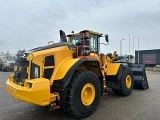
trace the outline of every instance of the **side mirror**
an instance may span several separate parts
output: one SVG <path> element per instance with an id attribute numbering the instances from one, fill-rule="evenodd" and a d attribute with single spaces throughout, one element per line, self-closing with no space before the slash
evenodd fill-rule
<path id="1" fill-rule="evenodd" d="M 108 34 L 105 34 L 105 40 L 108 44 L 109 42 Z"/>
<path id="2" fill-rule="evenodd" d="M 108 45 L 109 43 L 108 34 L 106 34 L 103 36 L 101 37 L 105 37 L 105 42 L 106 40 L 107 44 L 103 43 L 98 43 L 101 44 Z"/>

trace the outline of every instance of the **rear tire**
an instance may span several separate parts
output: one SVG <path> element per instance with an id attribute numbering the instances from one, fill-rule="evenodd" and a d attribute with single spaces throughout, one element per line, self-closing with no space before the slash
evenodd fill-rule
<path id="1" fill-rule="evenodd" d="M 123 96 L 129 96 L 132 92 L 134 84 L 133 78 L 133 74 L 131 70 L 127 68 L 125 68 L 122 74 L 120 82 L 120 89 L 119 90 L 115 89 L 112 89 L 115 94 Z"/>
<path id="2" fill-rule="evenodd" d="M 68 114 L 72 115 L 77 118 L 84 118 L 92 114 L 96 109 L 99 104 L 101 93 L 101 89 L 99 80 L 96 75 L 92 72 L 88 71 L 78 71 L 73 75 L 72 79 L 69 84 L 67 88 L 67 94 L 66 103 L 66 107 L 65 107 Z"/>

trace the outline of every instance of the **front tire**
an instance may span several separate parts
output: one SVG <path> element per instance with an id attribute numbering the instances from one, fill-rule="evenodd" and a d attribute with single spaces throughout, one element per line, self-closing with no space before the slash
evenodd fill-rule
<path id="1" fill-rule="evenodd" d="M 67 112 L 77 118 L 84 118 L 92 114 L 96 109 L 99 104 L 101 93 L 100 84 L 99 80 L 95 74 L 93 72 L 89 71 L 78 71 L 73 75 L 72 79 L 69 84 L 67 90 L 66 110 Z"/>
<path id="2" fill-rule="evenodd" d="M 120 82 L 120 89 L 116 90 L 118 89 L 112 89 L 115 94 L 123 96 L 129 96 L 132 92 L 134 84 L 133 78 L 133 74 L 131 70 L 127 68 L 126 67 L 123 71 Z"/>

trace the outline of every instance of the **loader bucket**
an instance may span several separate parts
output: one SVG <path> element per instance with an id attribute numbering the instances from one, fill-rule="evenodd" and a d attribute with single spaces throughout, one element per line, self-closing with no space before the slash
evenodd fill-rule
<path id="1" fill-rule="evenodd" d="M 145 64 L 136 64 L 130 63 L 130 65 L 128 65 L 131 69 L 133 73 L 134 77 L 134 88 L 139 89 L 148 89 L 149 88 L 149 84 L 148 83 L 146 74 L 145 69 Z"/>

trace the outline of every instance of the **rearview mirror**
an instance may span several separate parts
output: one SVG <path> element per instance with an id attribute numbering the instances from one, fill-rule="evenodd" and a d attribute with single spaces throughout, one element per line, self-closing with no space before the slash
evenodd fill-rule
<path id="1" fill-rule="evenodd" d="M 105 34 L 105 40 L 108 44 L 109 42 L 108 34 Z"/>

